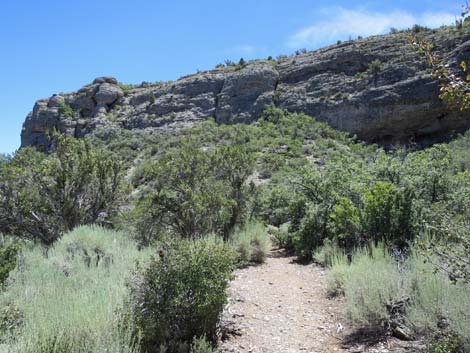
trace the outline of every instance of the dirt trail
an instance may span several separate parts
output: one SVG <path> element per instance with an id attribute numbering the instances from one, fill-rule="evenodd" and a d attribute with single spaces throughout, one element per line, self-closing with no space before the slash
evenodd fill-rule
<path id="1" fill-rule="evenodd" d="M 336 301 L 327 299 L 325 292 L 326 280 L 324 271 L 320 268 L 312 265 L 304 265 L 296 263 L 294 257 L 285 257 L 278 251 L 273 251 L 267 259 L 265 264 L 237 271 L 234 280 L 231 285 L 229 304 L 224 314 L 224 320 L 234 331 L 221 345 L 221 352 L 284 353 L 316 352 L 314 353 L 344 352 L 340 345 L 341 338 L 339 333 L 342 329 L 340 304 Z"/>
<path id="2" fill-rule="evenodd" d="M 326 275 L 323 269 L 314 265 L 303 265 L 296 262 L 296 258 L 285 256 L 279 251 L 272 251 L 264 264 L 236 271 L 235 278 L 231 283 L 229 304 L 224 312 L 223 321 L 225 332 L 219 345 L 221 353 L 233 352 L 238 353 L 330 353 L 334 352 L 363 353 L 403 353 L 422 352 L 424 348 L 421 342 L 405 342 L 386 335 L 369 332 L 358 332 L 353 327 L 349 327 L 344 319 L 344 298 L 328 299 L 326 295 Z"/>

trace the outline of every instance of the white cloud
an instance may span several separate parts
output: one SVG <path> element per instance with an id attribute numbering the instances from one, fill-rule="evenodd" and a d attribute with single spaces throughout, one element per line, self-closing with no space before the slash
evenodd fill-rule
<path id="1" fill-rule="evenodd" d="M 325 19 L 300 30 L 289 38 L 287 44 L 291 47 L 295 48 L 304 47 L 317 47 L 326 43 L 330 43 L 339 39 L 343 40 L 349 37 L 366 36 L 386 33 L 393 27 L 400 29 L 412 27 L 415 23 L 432 27 L 438 27 L 444 24 L 450 24 L 454 22 L 455 16 L 449 13 L 440 13 L 426 12 L 419 16 L 415 16 L 407 11 L 402 11 L 398 10 L 390 12 L 372 12 L 365 10 L 352 10 L 341 7 L 322 9 L 319 13 Z"/>

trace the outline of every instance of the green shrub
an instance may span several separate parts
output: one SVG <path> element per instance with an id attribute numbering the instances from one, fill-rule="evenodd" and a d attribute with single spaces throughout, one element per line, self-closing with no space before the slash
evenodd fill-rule
<path id="1" fill-rule="evenodd" d="M 324 240 L 324 244 L 313 253 L 313 259 L 319 264 L 326 267 L 330 267 L 334 264 L 343 263 L 347 263 L 347 256 L 344 250 L 338 246 L 336 242 L 329 239 Z"/>
<path id="2" fill-rule="evenodd" d="M 328 267 L 327 286 L 327 295 L 332 297 L 344 294 L 345 283 L 349 267 L 349 260 L 343 249 L 342 249 L 335 243 L 330 240 L 326 240 L 323 246 L 314 253 L 313 258 L 316 262 L 324 266 Z"/>
<path id="3" fill-rule="evenodd" d="M 384 328 L 390 321 L 390 314 L 386 306 L 401 299 L 404 294 L 400 285 L 400 273 L 397 265 L 393 259 L 389 256 L 383 246 L 372 247 L 371 254 L 368 249 L 359 251 L 354 257 L 345 277 L 344 291 L 347 302 L 347 312 L 349 317 L 352 321 L 364 326 Z"/>
<path id="4" fill-rule="evenodd" d="M 2 164 L 0 170 L 0 232 L 41 242 L 46 245 L 50 245 L 64 232 L 70 231 L 79 225 L 97 223 L 108 224 L 116 213 L 122 196 L 122 174 L 121 163 L 108 151 L 93 148 L 89 142 L 63 136 L 56 136 L 55 150 L 47 156 L 29 148 L 19 150 L 11 161 Z"/>
<path id="5" fill-rule="evenodd" d="M 462 343 L 459 337 L 453 334 L 442 335 L 437 337 L 429 346 L 426 351 L 426 353 L 464 353 L 463 346 L 462 348 Z"/>
<path id="6" fill-rule="evenodd" d="M 327 226 L 331 234 L 333 234 L 336 241 L 339 245 L 347 251 L 351 251 L 363 242 L 361 238 L 361 217 L 360 210 L 356 207 L 352 201 L 347 198 L 342 197 L 335 206 L 334 206 Z"/>
<path id="7" fill-rule="evenodd" d="M 274 123 L 279 123 L 286 115 L 286 111 L 281 108 L 277 107 L 273 104 L 267 106 L 263 112 L 262 119 L 269 122 Z"/>
<path id="8" fill-rule="evenodd" d="M 408 319 L 417 333 L 429 336 L 440 333 L 444 329 L 454 333 L 460 338 L 465 346 L 470 350 L 470 321 L 467 314 L 470 310 L 470 285 L 461 282 L 453 283 L 445 273 L 440 272 L 436 272 L 434 265 L 440 261 L 436 258 L 432 259 L 425 262 L 421 255 L 415 255 L 409 259 L 408 264 L 407 279 L 410 284 L 410 291 L 408 295 L 411 299 L 407 314 Z"/>
<path id="9" fill-rule="evenodd" d="M 456 169 L 451 151 L 447 145 L 437 145 L 430 148 L 408 155 L 405 161 L 406 178 L 416 191 L 417 196 L 426 201 L 432 203 L 443 200 L 446 200 L 448 195 L 452 189 L 452 175 L 455 173 Z"/>
<path id="10" fill-rule="evenodd" d="M 425 26 L 420 25 L 418 24 L 414 24 L 410 30 L 410 31 L 415 34 L 427 31 L 430 29 Z"/>
<path id="11" fill-rule="evenodd" d="M 59 107 L 58 112 L 60 116 L 64 116 L 68 118 L 72 118 L 74 114 L 74 110 L 70 105 L 63 101 L 62 100 L 59 104 Z"/>
<path id="12" fill-rule="evenodd" d="M 160 160 L 147 168 L 146 177 L 149 182 L 148 190 L 142 193 L 137 202 L 134 215 L 136 219 L 136 227 L 141 239 L 145 242 L 157 239 L 165 232 L 170 232 L 186 238 L 194 238 L 213 233 L 222 235 L 227 238 L 229 233 L 236 225 L 241 223 L 247 210 L 247 189 L 245 183 L 253 168 L 253 158 L 250 152 L 240 146 L 221 147 L 214 150 L 203 150 L 196 147 L 193 142 L 189 141 L 175 151 L 171 151 L 162 156 Z"/>
<path id="13" fill-rule="evenodd" d="M 120 82 L 118 85 L 121 89 L 123 92 L 126 97 L 129 93 L 134 87 L 134 85 L 130 84 L 125 84 Z"/>
<path id="14" fill-rule="evenodd" d="M 307 207 L 305 216 L 301 220 L 298 231 L 296 231 L 294 240 L 296 253 L 300 256 L 308 258 L 311 258 L 313 251 L 323 245 L 324 240 L 328 238 L 327 222 L 329 213 L 327 208 L 322 205 L 310 203 Z"/>
<path id="15" fill-rule="evenodd" d="M 349 267 L 348 263 L 346 261 L 342 261 L 334 264 L 329 270 L 327 280 L 327 295 L 331 297 L 342 295 L 344 295 L 345 287 L 345 283 L 347 279 Z"/>
<path id="16" fill-rule="evenodd" d="M 294 249 L 294 243 L 293 238 L 291 233 L 289 233 L 289 224 L 285 223 L 286 224 L 281 224 L 279 228 L 273 227 L 269 227 L 269 232 L 272 236 L 272 242 L 274 246 L 290 251 Z"/>
<path id="17" fill-rule="evenodd" d="M 269 185 L 269 188 L 267 187 L 261 190 L 263 199 L 260 200 L 261 204 L 260 216 L 270 224 L 275 226 L 279 226 L 289 221 L 292 212 L 291 207 L 292 201 L 293 203 L 292 192 L 286 186 L 276 185 L 273 186 Z"/>
<path id="18" fill-rule="evenodd" d="M 193 342 L 191 346 L 191 350 L 190 353 L 218 353 L 204 337 L 200 337 L 202 338 L 194 338 Z"/>
<path id="19" fill-rule="evenodd" d="M 0 308 L 0 343 L 8 342 L 14 336 L 16 332 L 21 326 L 23 322 L 23 314 L 16 306 L 11 304 L 7 304 Z"/>
<path id="20" fill-rule="evenodd" d="M 464 214 L 462 218 L 458 217 L 449 217 L 449 208 L 433 214 L 435 222 L 426 225 L 424 235 L 421 239 L 420 243 L 424 254 L 428 256 L 438 258 L 437 264 L 443 268 L 436 267 L 437 270 L 444 268 L 450 279 L 455 282 L 462 281 L 470 284 L 470 263 L 468 260 L 468 249 L 470 249 L 470 208 L 468 208 L 467 214 Z M 446 215 L 440 215 L 442 211 Z"/>
<path id="21" fill-rule="evenodd" d="M 144 261 L 149 258 L 149 251 L 138 251 L 135 245 L 126 234 L 114 232 L 97 227 L 80 227 L 70 233 L 66 234 L 45 253 L 42 246 L 24 247 L 22 265 L 11 273 L 12 280 L 4 292 L 0 294 L 0 312 L 6 312 L 13 319 L 0 324 L 10 327 L 10 332 L 0 332 L 0 340 L 4 341 L 5 353 L 35 353 L 104 352 L 134 353 L 134 339 L 131 331 L 120 327 L 118 314 L 128 291 L 125 285 L 126 278 L 134 267 L 137 260 Z M 69 251 L 69 245 L 76 242 L 86 249 L 94 249 L 98 243 L 113 261 L 100 261 L 97 266 L 89 266 L 82 256 L 74 256 Z"/>
<path id="22" fill-rule="evenodd" d="M 17 256 L 19 252 L 20 248 L 19 244 L 15 243 L 7 244 L 1 244 L 2 240 L 0 237 L 0 290 L 2 289 L 8 277 L 10 272 L 15 268 L 16 264 Z"/>
<path id="23" fill-rule="evenodd" d="M 379 73 L 381 71 L 383 63 L 379 60 L 377 59 L 369 63 L 368 67 L 368 71 L 372 74 L 375 75 Z"/>
<path id="24" fill-rule="evenodd" d="M 467 132 L 449 143 L 449 146 L 452 157 L 461 172 L 470 170 L 470 156 L 468 152 L 470 148 L 470 131 Z"/>
<path id="25" fill-rule="evenodd" d="M 369 239 L 373 240 L 377 243 L 382 241 L 389 245 L 395 245 L 401 247 L 405 246 L 416 236 L 416 227 L 415 210 L 413 206 L 413 191 L 409 188 L 400 188 L 388 182 L 377 182 L 370 190 L 365 193 L 364 200 L 363 230 Z"/>
<path id="26" fill-rule="evenodd" d="M 270 243 L 266 227 L 260 223 L 249 223 L 240 229 L 236 230 L 231 237 L 230 242 L 232 246 L 238 254 L 238 265 L 243 267 L 251 263 L 263 263 L 270 249 Z"/>
<path id="27" fill-rule="evenodd" d="M 213 238 L 197 240 L 183 240 L 176 242 L 161 250 L 160 254 L 154 257 L 149 264 L 136 273 L 130 284 L 131 292 L 129 304 L 140 337 L 143 351 L 157 351 L 161 345 L 167 346 L 168 352 L 179 352 L 189 351 L 189 347 L 194 338 L 204 336 L 212 339 L 215 335 L 218 322 L 227 299 L 227 289 L 233 268 L 234 255 L 230 247 Z"/>

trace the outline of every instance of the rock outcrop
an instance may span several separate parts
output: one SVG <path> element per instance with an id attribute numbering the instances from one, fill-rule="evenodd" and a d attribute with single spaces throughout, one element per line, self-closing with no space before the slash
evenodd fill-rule
<path id="1" fill-rule="evenodd" d="M 48 149 L 50 131 L 55 130 L 78 138 L 108 128 L 159 130 L 167 131 L 189 126 L 197 121 L 212 118 L 221 123 L 251 122 L 258 118 L 266 105 L 273 104 L 291 111 L 305 113 L 370 142 L 385 143 L 434 142 L 454 132 L 460 132 L 470 128 L 470 113 L 447 108 L 438 98 L 439 84 L 432 76 L 422 57 L 409 42 L 410 31 L 349 41 L 315 51 L 289 57 L 280 57 L 276 60 L 254 60 L 243 66 L 223 67 L 186 76 L 174 82 L 158 83 L 144 83 L 133 86 L 123 86 L 116 79 L 108 77 L 98 78 L 75 93 L 59 94 L 38 101 L 24 123 L 22 134 L 22 146 L 36 146 L 43 149 Z M 470 60 L 470 30 L 446 27 L 422 33 L 441 50 L 446 61 L 457 70 L 459 62 Z"/>

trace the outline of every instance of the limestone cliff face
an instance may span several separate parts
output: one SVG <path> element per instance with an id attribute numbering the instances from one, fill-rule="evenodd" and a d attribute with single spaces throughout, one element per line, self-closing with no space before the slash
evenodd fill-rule
<path id="1" fill-rule="evenodd" d="M 145 83 L 125 88 L 113 78 L 99 78 L 74 93 L 60 94 L 38 101 L 24 123 L 22 134 L 22 146 L 36 146 L 43 149 L 48 149 L 48 135 L 54 129 L 79 138 L 107 128 L 141 129 L 167 131 L 189 126 L 197 121 L 212 118 L 221 123 L 251 122 L 258 118 L 266 105 L 273 104 L 291 111 L 306 113 L 339 129 L 347 131 L 366 141 L 384 143 L 433 142 L 451 133 L 470 129 L 470 113 L 450 110 L 438 99 L 439 85 L 431 75 L 422 58 L 409 43 L 409 31 L 351 41 L 291 57 L 281 57 L 274 61 L 260 60 L 250 62 L 243 67 L 233 66 L 216 69 L 186 76 L 174 82 L 158 83 Z M 442 51 L 446 61 L 457 70 L 460 61 L 470 61 L 470 32 L 448 27 L 423 33 Z"/>

